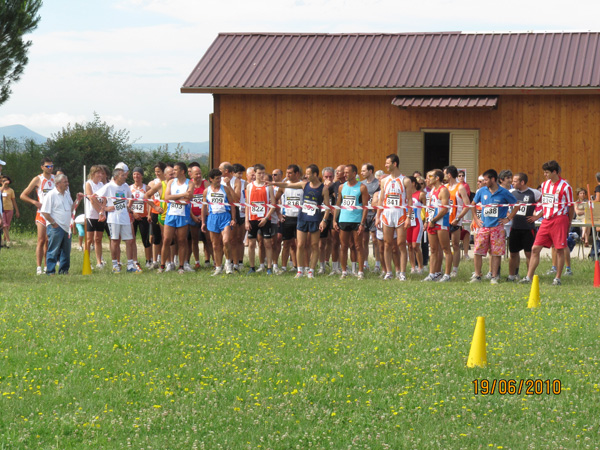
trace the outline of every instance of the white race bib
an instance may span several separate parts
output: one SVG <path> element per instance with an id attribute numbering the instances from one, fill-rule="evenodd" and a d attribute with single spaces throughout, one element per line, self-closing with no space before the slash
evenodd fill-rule
<path id="1" fill-rule="evenodd" d="M 490 217 L 497 218 L 498 216 L 498 206 L 485 206 L 483 210 L 483 213 L 485 217 Z"/>
<path id="2" fill-rule="evenodd" d="M 428 218 L 429 222 L 432 222 L 435 217 L 435 208 L 431 207 L 429 207 L 427 208 Z"/>
<path id="3" fill-rule="evenodd" d="M 286 200 L 286 206 L 293 206 L 297 207 L 300 206 L 301 201 L 300 197 L 296 196 L 297 197 L 287 197 Z"/>
<path id="4" fill-rule="evenodd" d="M 134 201 L 132 204 L 131 210 L 133 213 L 142 214 L 145 212 L 144 202 L 140 201 Z"/>
<path id="5" fill-rule="evenodd" d="M 302 212 L 305 214 L 309 216 L 313 216 L 316 214 L 317 210 L 318 207 L 316 202 L 309 200 L 305 199 L 302 206 Z"/>
<path id="6" fill-rule="evenodd" d="M 184 216 L 185 214 L 185 204 L 177 203 L 170 203 L 168 214 L 168 215 L 173 216 Z"/>
<path id="7" fill-rule="evenodd" d="M 411 209 L 410 212 L 410 225 L 411 227 L 415 227 L 417 224 L 417 222 L 415 216 L 414 209 Z"/>
<path id="8" fill-rule="evenodd" d="M 526 216 L 527 210 L 527 205 L 521 205 L 519 208 L 517 213 L 515 214 L 521 216 Z"/>
<path id="9" fill-rule="evenodd" d="M 265 202 L 255 202 L 251 204 L 251 214 L 259 218 L 264 218 L 266 214 L 266 206 Z"/>
<path id="10" fill-rule="evenodd" d="M 354 196 L 343 196 L 341 204 L 341 206 L 354 207 L 356 206 L 356 197 Z"/>
<path id="11" fill-rule="evenodd" d="M 220 193 L 212 193 L 210 197 L 211 208 L 213 213 L 222 213 L 226 211 L 226 209 L 224 205 L 225 202 L 225 198 L 223 194 L 219 192 Z"/>
<path id="12" fill-rule="evenodd" d="M 193 194 L 193 196 L 192 200 L 193 206 L 200 208 L 202 206 L 203 198 L 203 194 Z"/>
<path id="13" fill-rule="evenodd" d="M 126 201 L 124 200 L 114 200 L 113 204 L 116 212 L 119 212 L 126 209 Z"/>
<path id="14" fill-rule="evenodd" d="M 397 194 L 391 193 L 393 194 L 388 194 L 386 198 L 386 206 L 391 207 L 396 207 L 400 206 L 400 199 L 399 194 Z"/>

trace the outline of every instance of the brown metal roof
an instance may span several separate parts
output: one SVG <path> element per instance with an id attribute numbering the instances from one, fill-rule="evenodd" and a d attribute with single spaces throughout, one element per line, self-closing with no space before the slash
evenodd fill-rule
<path id="1" fill-rule="evenodd" d="M 182 92 L 219 92 L 223 90 L 370 90 L 501 89 L 543 89 L 600 88 L 600 32 L 545 33 L 475 33 L 445 32 L 440 33 L 366 34 L 349 34 L 227 33 L 219 34 L 182 87 Z"/>
<path id="2" fill-rule="evenodd" d="M 401 108 L 497 108 L 498 96 L 397 96 L 392 100 L 392 104 Z"/>

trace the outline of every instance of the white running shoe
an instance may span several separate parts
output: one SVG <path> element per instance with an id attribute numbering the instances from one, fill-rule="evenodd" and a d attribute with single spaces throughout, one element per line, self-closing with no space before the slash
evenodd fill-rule
<path id="1" fill-rule="evenodd" d="M 183 268 L 184 271 L 187 272 L 194 272 L 194 269 L 190 266 L 189 262 L 185 262 Z"/>
<path id="2" fill-rule="evenodd" d="M 499 277 L 492 277 L 490 281 L 490 284 L 495 285 L 497 285 L 499 282 Z"/>
<path id="3" fill-rule="evenodd" d="M 226 262 L 225 265 L 225 270 L 226 274 L 233 274 L 233 264 L 230 262 Z"/>
<path id="4" fill-rule="evenodd" d="M 427 277 L 422 280 L 422 282 L 431 282 L 436 281 L 437 276 L 435 274 L 431 274 L 431 272 Z"/>
<path id="5" fill-rule="evenodd" d="M 216 267 L 215 270 L 211 276 L 217 276 L 222 274 L 222 268 L 220 267 Z"/>
<path id="6" fill-rule="evenodd" d="M 457 276 L 458 274 L 458 269 L 454 268 L 453 268 L 451 272 L 450 277 L 453 278 Z"/>
<path id="7" fill-rule="evenodd" d="M 393 276 L 391 272 L 387 272 L 389 273 L 386 273 L 383 279 L 384 281 L 387 280 L 392 280 L 393 278 Z"/>
<path id="8" fill-rule="evenodd" d="M 42 267 L 40 266 L 38 266 L 36 270 L 36 274 L 38 275 L 42 275 L 43 274 Z"/>
<path id="9" fill-rule="evenodd" d="M 344 270 L 341 274 L 340 279 L 344 279 L 348 277 L 348 273 L 345 271 Z"/>
<path id="10" fill-rule="evenodd" d="M 404 273 L 400 273 L 400 272 L 396 274 L 396 279 L 399 281 L 406 281 L 406 275 Z"/>
<path id="11" fill-rule="evenodd" d="M 360 271 L 362 272 L 358 272 L 357 277 L 358 280 L 364 280 L 364 272 Z"/>
<path id="12" fill-rule="evenodd" d="M 176 270 L 175 265 L 174 263 L 167 263 L 166 267 L 165 272 L 169 272 L 174 271 Z"/>
<path id="13" fill-rule="evenodd" d="M 302 278 L 305 275 L 303 274 L 305 273 L 301 272 L 298 271 L 295 276 L 296 279 Z"/>
<path id="14" fill-rule="evenodd" d="M 308 271 L 307 276 L 308 279 L 314 279 L 314 272 L 312 269 Z"/>
<path id="15" fill-rule="evenodd" d="M 488 272 L 485 277 L 487 280 L 491 280 L 493 277 L 492 278 L 492 273 L 490 272 Z"/>
<path id="16" fill-rule="evenodd" d="M 439 282 L 447 282 L 451 281 L 451 275 L 444 274 L 438 281 Z"/>
<path id="17" fill-rule="evenodd" d="M 325 270 L 324 266 L 323 266 L 319 267 L 319 268 L 317 272 L 318 275 L 323 275 L 325 274 Z"/>

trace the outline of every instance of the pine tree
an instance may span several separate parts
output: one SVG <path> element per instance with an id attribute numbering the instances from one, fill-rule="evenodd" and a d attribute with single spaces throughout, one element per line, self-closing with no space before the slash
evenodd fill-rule
<path id="1" fill-rule="evenodd" d="M 24 35 L 33 31 L 37 26 L 40 19 L 38 12 L 42 4 L 42 0 L 0 0 L 0 105 L 7 101 L 11 93 L 11 83 L 19 80 L 28 61 L 27 52 L 32 43 L 23 39 Z"/>

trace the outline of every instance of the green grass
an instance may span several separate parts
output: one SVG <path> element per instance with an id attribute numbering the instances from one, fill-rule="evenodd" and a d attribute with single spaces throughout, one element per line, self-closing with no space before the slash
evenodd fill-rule
<path id="1" fill-rule="evenodd" d="M 326 278 L 296 280 L 290 275 L 268 278 L 264 275 L 208 277 L 208 270 L 195 274 L 111 274 L 107 271 L 81 276 L 82 255 L 75 250 L 72 255 L 72 274 L 65 277 L 36 276 L 32 241 L 0 252 L 0 449 L 107 449 L 358 448 L 553 448 L 597 448 L 599 441 L 599 291 L 592 287 L 593 263 L 574 260 L 575 275 L 558 288 L 550 286 L 551 277 L 541 276 L 541 308 L 527 309 L 529 287 L 506 283 L 467 285 L 473 263 L 462 263 L 459 280 L 446 284 L 383 282 L 371 275 L 364 281 Z M 560 379 L 561 395 L 473 395 L 473 379 Z M 469 369 L 466 364 L 477 316 L 486 317 L 488 367 Z M 544 260 L 538 273 L 546 272 L 550 264 Z"/>

